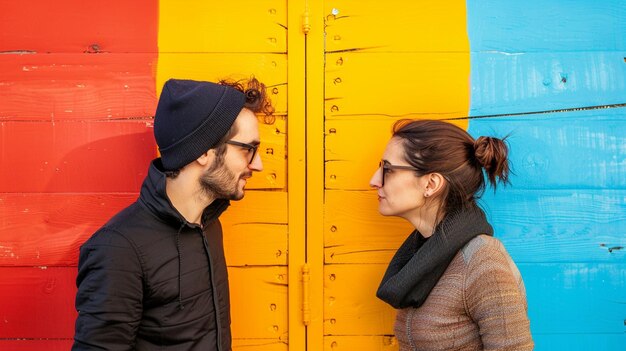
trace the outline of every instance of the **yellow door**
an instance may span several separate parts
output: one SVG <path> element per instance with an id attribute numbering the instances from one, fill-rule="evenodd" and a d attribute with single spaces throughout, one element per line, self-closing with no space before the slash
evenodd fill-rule
<path id="1" fill-rule="evenodd" d="M 224 217 L 225 243 L 230 279 L 234 350 L 397 350 L 393 334 L 394 311 L 375 298 L 376 288 L 388 260 L 410 229 L 403 222 L 379 217 L 375 195 L 367 183 L 378 162 L 395 120 L 420 114 L 438 118 L 466 114 L 468 107 L 469 52 L 465 28 L 465 3 L 461 1 L 444 2 L 420 1 L 306 1 L 251 0 L 230 2 L 164 0 L 160 2 L 157 83 L 159 88 L 168 77 L 211 80 L 223 78 L 239 79 L 254 75 L 268 86 L 277 117 L 261 125 L 263 171 L 251 179 L 245 199 L 234 204 Z"/>
<path id="2" fill-rule="evenodd" d="M 357 1 L 336 0 L 316 3 L 311 10 L 314 20 L 307 45 L 307 258 L 311 271 L 312 320 L 307 331 L 307 350 L 397 350 L 398 346 L 393 334 L 395 311 L 374 296 L 388 261 L 412 228 L 403 221 L 378 215 L 376 193 L 369 188 L 369 180 L 377 166 L 395 121 L 404 118 L 427 117 L 441 119 L 452 116 L 465 116 L 469 109 L 469 45 L 466 32 L 465 1 Z M 466 121 L 460 121 L 459 126 L 466 128 Z"/>
<path id="3" fill-rule="evenodd" d="M 223 217 L 224 236 L 231 290 L 231 312 L 234 350 L 304 350 L 304 328 L 300 318 L 292 318 L 291 313 L 301 313 L 301 299 L 297 299 L 298 306 L 292 309 L 300 284 L 300 269 L 304 261 L 304 214 L 303 209 L 304 187 L 297 178 L 287 177 L 288 169 L 295 166 L 304 169 L 304 163 L 295 162 L 299 151 L 291 148 L 298 142 L 287 144 L 287 116 L 293 117 L 289 128 L 299 128 L 297 121 L 303 119 L 304 94 L 302 85 L 304 80 L 304 56 L 296 50 L 288 50 L 288 29 L 293 18 L 299 22 L 302 12 L 293 17 L 286 1 L 266 0 L 224 1 L 219 2 L 198 0 L 161 0 L 159 11 L 159 57 L 156 69 L 158 88 L 170 77 L 215 81 L 221 79 L 244 79 L 253 75 L 266 84 L 276 113 L 275 117 L 260 126 L 262 144 L 260 150 L 265 169 L 249 181 L 245 199 L 233 204 Z M 288 167 L 286 151 L 290 152 Z"/>

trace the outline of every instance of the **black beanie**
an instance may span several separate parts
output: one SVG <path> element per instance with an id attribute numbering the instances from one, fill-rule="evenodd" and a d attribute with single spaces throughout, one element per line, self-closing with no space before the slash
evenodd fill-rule
<path id="1" fill-rule="evenodd" d="M 154 129 L 155 138 L 160 151 L 163 167 L 167 170 L 177 170 L 190 163 L 215 146 L 229 130 L 245 104 L 245 94 L 231 87 L 208 82 L 186 80 L 170 79 L 164 85 L 158 104 L 155 116 Z"/>

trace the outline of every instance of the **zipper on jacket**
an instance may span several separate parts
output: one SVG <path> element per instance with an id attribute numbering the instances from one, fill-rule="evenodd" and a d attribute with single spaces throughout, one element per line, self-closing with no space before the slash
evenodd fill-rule
<path id="1" fill-rule="evenodd" d="M 205 250 L 208 259 L 211 284 L 212 289 L 213 301 L 216 319 L 216 327 L 217 345 L 218 351 L 222 350 L 221 323 L 221 318 L 219 306 L 217 299 L 218 290 L 217 290 L 214 278 L 213 265 L 211 257 L 207 239 L 202 229 L 198 228 L 202 237 Z"/>

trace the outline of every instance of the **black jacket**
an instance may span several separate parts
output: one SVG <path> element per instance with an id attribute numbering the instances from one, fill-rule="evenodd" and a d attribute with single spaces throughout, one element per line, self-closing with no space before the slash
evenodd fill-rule
<path id="1" fill-rule="evenodd" d="M 160 159 L 156 159 L 151 165 L 137 201 L 119 213 L 101 228 L 81 247 L 78 268 L 76 305 L 77 313 L 73 350 L 209 350 L 230 351 L 231 344 L 228 279 L 223 249 L 221 225 L 217 217 L 228 207 L 228 200 L 217 200 L 205 209 L 202 220 L 204 232 L 200 226 L 188 223 L 172 205 L 165 193 L 166 176 L 160 169 Z"/>

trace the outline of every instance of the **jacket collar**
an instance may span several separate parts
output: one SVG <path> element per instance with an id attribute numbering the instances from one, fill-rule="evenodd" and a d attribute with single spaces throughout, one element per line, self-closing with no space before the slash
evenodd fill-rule
<path id="1" fill-rule="evenodd" d="M 172 204 L 166 193 L 166 176 L 163 170 L 161 159 L 157 158 L 151 162 L 148 173 L 142 185 L 138 201 L 148 208 L 149 211 L 166 222 L 176 226 L 183 224 L 193 228 L 196 225 L 187 221 Z M 226 209 L 230 204 L 229 200 L 223 199 L 217 199 L 204 209 L 202 217 L 202 224 L 205 226 L 219 217 Z"/>

